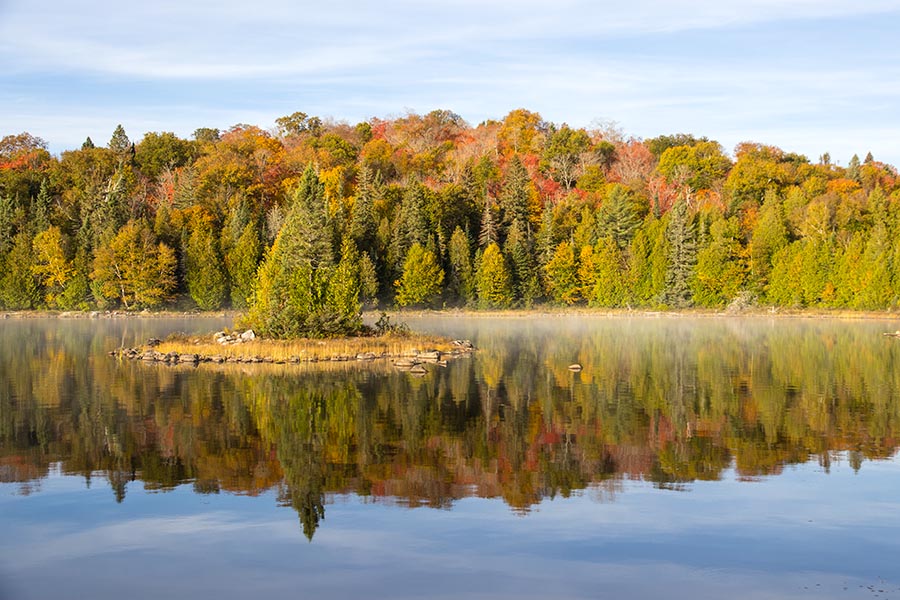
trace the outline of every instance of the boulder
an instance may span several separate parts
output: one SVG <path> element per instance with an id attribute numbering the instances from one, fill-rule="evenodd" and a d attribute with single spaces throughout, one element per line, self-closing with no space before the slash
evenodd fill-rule
<path id="1" fill-rule="evenodd" d="M 240 339 L 245 342 L 254 340 L 256 339 L 256 335 L 252 329 L 246 331 L 240 335 Z"/>

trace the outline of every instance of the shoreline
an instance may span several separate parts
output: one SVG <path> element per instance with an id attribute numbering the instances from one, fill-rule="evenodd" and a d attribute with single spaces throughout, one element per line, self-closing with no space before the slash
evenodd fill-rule
<path id="1" fill-rule="evenodd" d="M 839 309 L 754 308 L 737 311 L 698 308 L 657 310 L 647 309 L 568 307 L 543 306 L 528 309 L 482 310 L 459 308 L 404 310 L 364 310 L 364 319 L 374 316 L 382 312 L 399 321 L 404 318 L 455 317 L 478 319 L 490 318 L 495 319 L 581 317 L 612 318 L 766 318 L 781 319 L 790 318 L 864 320 L 900 320 L 900 310 L 866 311 Z M 236 310 L 200 311 L 75 311 L 30 310 L 26 311 L 0 311 L 0 319 L 27 319 L 50 318 L 82 320 L 108 319 L 155 318 L 187 319 L 238 318 L 244 313 Z"/>

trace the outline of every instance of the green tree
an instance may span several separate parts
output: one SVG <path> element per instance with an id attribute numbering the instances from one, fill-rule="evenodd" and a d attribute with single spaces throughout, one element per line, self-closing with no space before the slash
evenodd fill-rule
<path id="1" fill-rule="evenodd" d="M 591 306 L 604 307 L 616 307 L 624 304 L 627 291 L 621 267 L 622 261 L 620 249 L 613 239 L 608 237 L 602 237 L 593 248 L 592 257 L 594 272 L 593 286 L 585 296 Z"/>
<path id="2" fill-rule="evenodd" d="M 696 260 L 696 240 L 694 224 L 692 217 L 688 212 L 687 205 L 684 201 L 680 201 L 675 204 L 671 212 L 666 234 L 669 247 L 669 260 L 666 272 L 665 285 L 663 290 L 662 301 L 665 305 L 679 308 L 690 306 L 693 301 L 691 286 Z"/>
<path id="3" fill-rule="evenodd" d="M 610 186 L 606 197 L 596 216 L 597 233 L 599 238 L 606 237 L 611 238 L 616 244 L 620 250 L 627 248 L 635 232 L 642 222 L 638 209 L 627 188 L 618 184 Z"/>
<path id="4" fill-rule="evenodd" d="M 735 297 L 744 286 L 744 270 L 741 259 L 742 249 L 739 238 L 740 234 L 739 221 L 735 218 L 726 219 L 721 215 L 716 215 L 710 226 L 708 243 L 699 249 L 697 255 L 696 276 L 693 282 L 693 298 L 696 305 L 708 307 L 719 307 L 726 304 Z"/>
<path id="5" fill-rule="evenodd" d="M 788 241 L 786 224 L 784 218 L 781 200 L 777 193 L 770 191 L 767 193 L 756 224 L 753 228 L 749 246 L 751 283 L 757 291 L 765 291 L 774 254 L 787 245 Z"/>
<path id="6" fill-rule="evenodd" d="M 451 237 L 449 245 L 449 262 L 450 270 L 448 291 L 466 303 L 472 302 L 474 298 L 474 288 L 472 263 L 469 238 L 463 230 L 457 226 Z"/>
<path id="7" fill-rule="evenodd" d="M 31 235 L 26 231 L 21 231 L 12 238 L 11 248 L 0 264 L 2 268 L 0 279 L 0 305 L 8 309 L 19 310 L 25 310 L 37 307 L 41 301 L 40 277 L 34 273 L 34 255 Z"/>
<path id="8" fill-rule="evenodd" d="M 226 298 L 228 292 L 226 274 L 216 238 L 210 222 L 203 220 L 195 225 L 187 241 L 185 248 L 185 278 L 189 294 L 201 310 L 215 310 L 221 307 Z"/>
<path id="9" fill-rule="evenodd" d="M 544 267 L 545 277 L 545 282 L 549 296 L 556 302 L 570 305 L 576 303 L 580 298 L 580 285 L 578 275 L 578 267 L 573 247 L 567 242 L 561 242 L 557 247 L 552 258 Z"/>
<path id="10" fill-rule="evenodd" d="M 230 282 L 230 294 L 232 306 L 236 308 L 246 308 L 252 296 L 261 252 L 259 234 L 256 226 L 252 223 L 247 223 L 237 240 L 226 252 L 224 259 Z"/>
<path id="11" fill-rule="evenodd" d="M 530 233 L 530 229 L 519 221 L 515 220 L 510 227 L 504 247 L 505 254 L 508 258 L 511 268 L 511 275 L 515 297 L 521 301 L 525 307 L 530 307 L 535 299 L 540 296 L 540 282 L 534 259 L 534 241 Z"/>
<path id="12" fill-rule="evenodd" d="M 440 267 L 434 254 L 419 244 L 415 242 L 410 249 L 404 263 L 402 276 L 394 283 L 397 291 L 396 300 L 397 304 L 402 307 L 432 303 L 440 293 L 444 277 L 444 272 Z"/>
<path id="13" fill-rule="evenodd" d="M 480 260 L 475 278 L 479 308 L 485 309 L 498 308 L 507 308 L 512 305 L 513 299 L 512 281 L 503 256 L 499 247 L 496 243 L 491 243 L 485 248 Z"/>

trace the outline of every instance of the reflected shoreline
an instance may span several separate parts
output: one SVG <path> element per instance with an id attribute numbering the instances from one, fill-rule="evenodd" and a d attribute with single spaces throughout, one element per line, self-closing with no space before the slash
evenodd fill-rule
<path id="1" fill-rule="evenodd" d="M 461 319 L 429 316 L 413 318 L 411 325 L 473 340 L 480 352 L 418 378 L 391 369 L 340 363 L 304 368 L 296 365 L 208 366 L 198 369 L 116 361 L 104 355 L 110 346 L 176 326 L 203 329 L 219 326 L 210 320 L 12 320 L 0 332 L 0 482 L 21 484 L 21 493 L 33 493 L 57 464 L 61 473 L 96 479 L 101 472 L 119 502 L 125 499 L 128 482 L 141 481 L 145 488 L 166 491 L 189 482 L 197 494 L 224 492 L 255 495 L 274 490 L 280 503 L 295 508 L 307 537 L 312 537 L 333 494 L 351 494 L 413 506 L 449 507 L 463 497 L 501 498 L 514 511 L 527 511 L 544 499 L 609 486 L 611 500 L 624 480 L 641 480 L 663 489 L 687 490 L 693 481 L 716 481 L 732 469 L 740 480 L 778 474 L 787 465 L 818 461 L 826 473 L 834 460 L 845 461 L 858 470 L 867 461 L 894 457 L 900 442 L 900 347 L 880 335 L 884 324 L 813 320 L 770 321 L 737 319 Z M 585 366 L 579 374 L 567 370 L 574 361 Z"/>

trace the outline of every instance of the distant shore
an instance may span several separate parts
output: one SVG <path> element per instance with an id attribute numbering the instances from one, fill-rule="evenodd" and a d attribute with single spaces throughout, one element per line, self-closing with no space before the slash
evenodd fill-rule
<path id="1" fill-rule="evenodd" d="M 498 318 L 506 319 L 544 317 L 606 317 L 661 318 L 665 317 L 688 318 L 737 318 L 744 317 L 761 318 L 817 318 L 879 320 L 900 320 L 900 310 L 878 311 L 857 311 L 845 309 L 807 309 L 758 307 L 734 311 L 710 309 L 611 309 L 579 307 L 540 306 L 527 309 L 481 310 L 458 308 L 407 310 L 370 310 L 364 312 L 364 319 L 374 318 L 382 312 L 399 321 L 405 318 L 458 317 L 479 319 Z M 65 319 L 173 318 L 238 318 L 244 313 L 234 310 L 202 311 L 121 311 L 52 311 L 31 310 L 27 311 L 0 311 L 0 319 L 58 318 Z"/>

